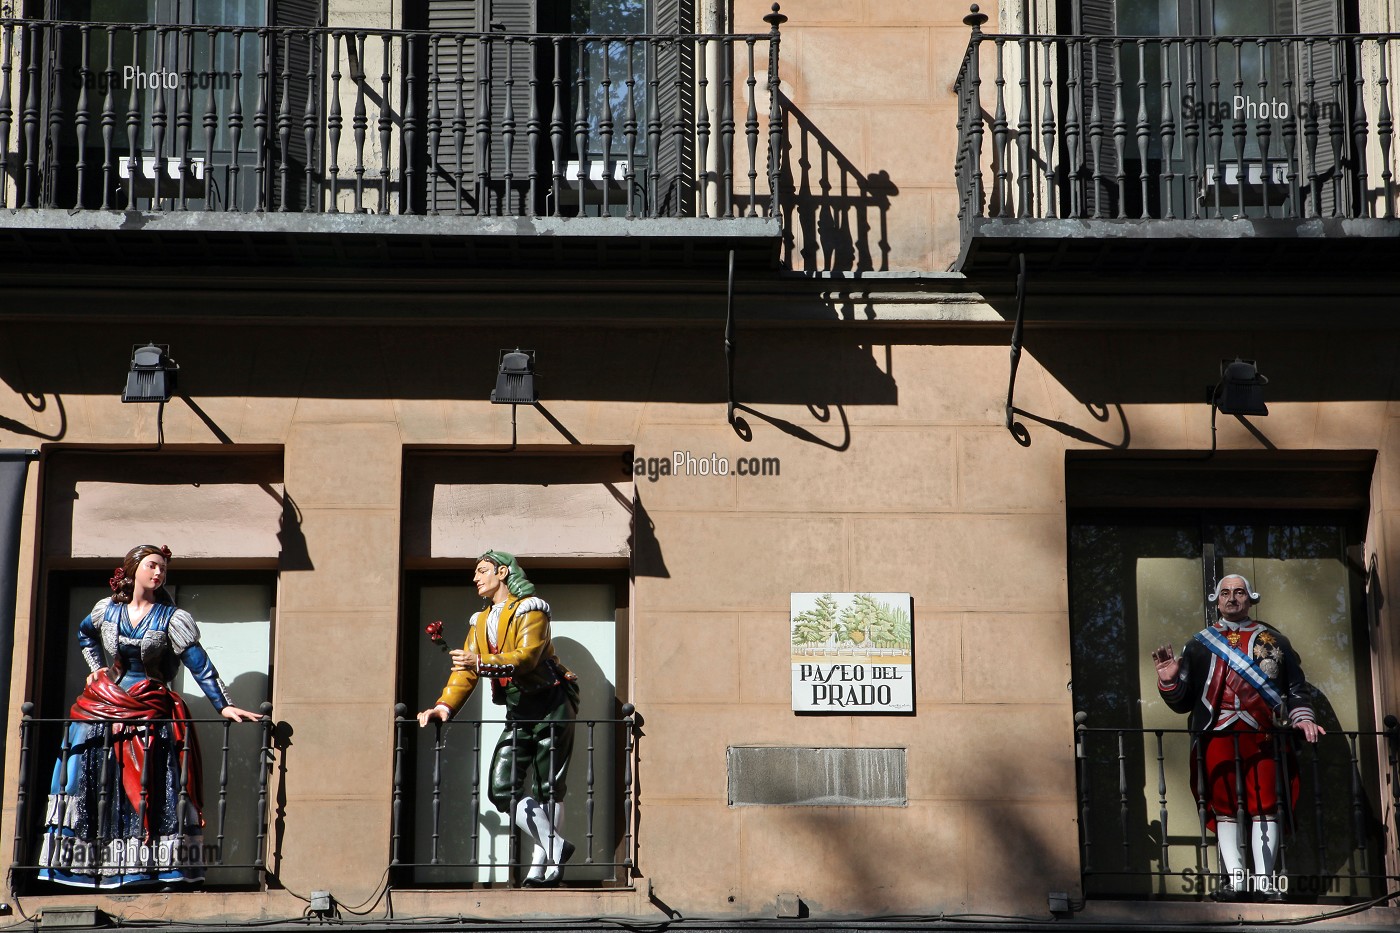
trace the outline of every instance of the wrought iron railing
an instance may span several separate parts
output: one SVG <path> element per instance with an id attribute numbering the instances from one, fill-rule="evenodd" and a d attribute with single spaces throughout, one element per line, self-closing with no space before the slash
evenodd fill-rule
<path id="1" fill-rule="evenodd" d="M 1206 786 L 1204 756 L 1193 755 L 1189 730 L 1098 727 L 1082 711 L 1075 716 L 1083 887 L 1086 895 L 1193 899 L 1213 894 L 1223 875 L 1215 835 L 1207 829 L 1208 807 L 1190 788 Z M 1332 730 L 1317 744 L 1302 742 L 1295 730 L 1277 730 L 1284 740 L 1273 742 L 1277 797 L 1284 807 L 1277 817 L 1286 828 L 1274 869 L 1288 900 L 1339 899 L 1357 901 L 1382 896 L 1400 880 L 1400 722 L 1390 715 L 1383 731 Z M 1246 778 L 1237 741 L 1234 749 L 1236 800 L 1246 799 Z M 1298 781 L 1297 806 L 1288 807 L 1290 782 Z M 1240 811 L 1234 818 L 1246 826 L 1250 816 Z M 1241 847 L 1249 848 L 1249 836 L 1242 834 Z M 1235 732 L 1214 740 L 1229 742 Z"/>
<path id="2" fill-rule="evenodd" d="M 391 857 L 396 886 L 513 886 L 522 884 L 531 865 L 532 839 L 523 836 L 512 818 L 518 797 L 510 801 L 509 812 L 498 812 L 488 799 L 489 761 L 506 720 L 464 720 L 421 727 L 404 704 L 396 705 Z M 541 804 L 561 803 L 565 817 L 556 830 L 576 848 L 561 877 L 565 886 L 622 886 L 630 883 L 636 862 L 638 805 L 637 758 L 641 719 L 630 704 L 622 704 L 618 719 L 577 719 L 564 799 Z M 514 720 L 513 725 L 534 725 L 531 721 Z"/>
<path id="3" fill-rule="evenodd" d="M 964 20 L 972 34 L 955 86 L 958 105 L 958 145 L 955 169 L 965 236 L 978 218 L 1023 219 L 1061 218 L 1199 220 L 1226 218 L 1396 218 L 1397 194 L 1394 84 L 1400 76 L 1393 52 L 1400 33 L 1142 37 L 986 34 L 980 28 L 987 18 L 975 5 Z"/>
<path id="4" fill-rule="evenodd" d="M 0 209 L 119 210 L 416 214 L 462 216 L 777 217 L 782 124 L 778 94 L 779 25 L 785 20 L 774 3 L 769 33 L 717 35 L 561 35 L 199 25 L 112 24 L 12 18 L 0 20 Z"/>
<path id="5" fill-rule="evenodd" d="M 208 884 L 223 887 L 255 886 L 263 881 L 268 824 L 269 777 L 274 759 L 271 704 L 261 704 L 262 720 L 236 723 L 227 719 L 78 720 L 33 717 L 33 703 L 23 703 L 20 725 L 13 861 L 15 890 L 32 890 L 39 869 L 73 865 L 73 874 L 92 877 L 94 887 L 109 887 L 114 876 L 153 873 L 177 863 L 202 869 Z M 160 781 L 167 766 L 156 746 L 172 741 L 180 764 L 178 802 L 163 801 Z M 152 814 L 173 804 L 175 831 L 173 838 L 156 839 Z M 189 776 L 202 774 L 202 826 L 192 823 Z M 85 770 L 83 799 L 62 799 L 75 770 Z M 184 726 L 178 739 L 155 735 L 161 726 Z M 80 745 L 74 746 L 74 724 L 84 729 Z M 145 828 L 140 838 L 126 836 L 133 826 Z M 51 793 L 57 780 L 63 781 L 58 795 Z"/>

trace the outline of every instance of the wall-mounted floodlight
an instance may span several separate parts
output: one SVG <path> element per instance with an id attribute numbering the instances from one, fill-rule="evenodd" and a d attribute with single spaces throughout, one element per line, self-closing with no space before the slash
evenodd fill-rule
<path id="1" fill-rule="evenodd" d="M 1269 380 L 1258 372 L 1255 361 L 1236 358 L 1232 361 L 1221 360 L 1221 379 L 1214 391 L 1211 402 L 1221 413 L 1233 415 L 1249 415 L 1266 416 L 1268 412 L 1263 397 L 1263 387 Z"/>
<path id="2" fill-rule="evenodd" d="M 179 367 L 169 356 L 169 346 L 150 343 L 143 347 L 139 346 L 134 347 L 126 387 L 122 394 L 122 401 L 132 403 L 164 403 L 169 401 L 175 391 L 176 377 Z"/>
<path id="3" fill-rule="evenodd" d="M 500 354 L 496 386 L 490 397 L 491 402 L 497 404 L 521 404 L 534 405 L 538 400 L 534 374 L 535 350 L 523 351 L 518 348 L 514 350 L 501 350 Z"/>

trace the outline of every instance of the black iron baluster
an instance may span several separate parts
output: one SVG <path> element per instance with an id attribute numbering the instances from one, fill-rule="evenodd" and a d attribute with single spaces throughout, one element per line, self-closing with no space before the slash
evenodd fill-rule
<path id="1" fill-rule="evenodd" d="M 528 62 L 529 108 L 526 127 L 528 182 L 524 210 L 525 216 L 535 216 L 540 190 L 541 168 L 540 159 L 543 128 L 543 118 L 539 105 L 540 78 L 539 67 L 540 52 L 539 39 L 533 37 L 527 40 L 526 51 Z"/>
<path id="2" fill-rule="evenodd" d="M 587 723 L 587 762 L 585 811 L 586 817 L 586 841 L 585 864 L 592 864 L 594 860 L 593 855 L 595 799 L 595 735 L 596 721 L 590 719 Z"/>
<path id="3" fill-rule="evenodd" d="M 503 181 L 502 205 L 504 214 L 511 214 L 511 199 L 514 181 L 514 151 L 516 131 L 516 120 L 513 97 L 514 89 L 514 36 L 507 35 L 504 40 L 504 48 L 506 59 L 504 73 L 504 104 L 501 124 L 504 160 L 502 173 Z"/>
<path id="4" fill-rule="evenodd" d="M 1118 202 L 1117 219 L 1126 219 L 1126 180 L 1125 147 L 1127 132 L 1127 127 L 1123 96 L 1123 73 L 1121 61 L 1121 39 L 1115 39 L 1111 41 L 1114 96 L 1114 105 L 1112 134 L 1115 157 L 1116 183 Z"/>
<path id="5" fill-rule="evenodd" d="M 429 60 L 432 64 L 428 77 L 429 86 L 428 145 L 428 174 L 427 178 L 428 216 L 438 216 L 438 201 L 439 165 L 437 156 L 440 143 L 443 120 L 441 106 L 441 83 L 439 75 L 440 35 L 429 35 Z"/>
<path id="6" fill-rule="evenodd" d="M 477 212 L 484 215 L 490 213 L 491 147 L 491 109 L 493 36 L 482 35 L 479 40 L 477 70 L 477 91 L 474 102 L 475 118 L 474 154 L 476 161 L 476 184 Z"/>
<path id="7" fill-rule="evenodd" d="M 49 148 L 44 197 L 47 207 L 62 207 L 57 201 L 57 187 L 55 183 L 62 173 L 61 148 L 64 115 L 67 111 L 63 98 L 64 85 L 61 63 L 64 57 L 64 24 L 54 24 L 51 69 L 49 74 L 51 99 L 48 103 L 48 116 L 47 131 Z"/>
<path id="8" fill-rule="evenodd" d="M 587 143 L 588 119 L 587 115 L 586 76 L 586 67 L 589 43 L 587 39 L 578 39 L 578 67 L 576 75 L 576 101 L 573 126 L 575 146 L 575 153 L 578 158 L 578 207 L 579 216 L 586 216 L 586 195 L 590 166 Z"/>
<path id="9" fill-rule="evenodd" d="M 365 210 L 363 201 L 365 172 L 364 151 L 368 122 L 365 95 L 366 77 L 364 71 L 366 35 L 361 32 L 354 35 L 352 40 L 355 44 L 355 57 L 352 67 L 352 78 L 356 86 L 356 100 L 352 122 L 355 150 L 355 185 L 354 212 L 362 214 Z M 459 36 L 459 78 L 461 65 L 460 58 L 461 49 Z M 458 161 L 460 167 L 460 146 L 459 144 Z"/>
<path id="10" fill-rule="evenodd" d="M 553 89 L 550 127 L 552 188 L 551 192 L 552 206 L 551 215 L 557 217 L 562 215 L 561 199 L 564 180 L 564 172 L 565 106 L 563 69 L 562 38 L 555 35 L 552 40 L 554 62 L 552 83 Z"/>
<path id="11" fill-rule="evenodd" d="M 259 95 L 254 116 L 255 140 L 257 149 L 256 172 L 256 210 L 261 213 L 267 209 L 269 179 L 268 174 L 270 155 L 268 148 L 268 139 L 270 127 L 270 101 L 269 84 L 272 79 L 271 66 L 273 34 L 266 28 L 259 28 L 258 32 L 261 55 L 258 77 Z"/>
<path id="12" fill-rule="evenodd" d="M 1277 803 L 1273 817 L 1276 824 L 1277 838 L 1273 840 L 1276 854 L 1273 875 L 1269 880 L 1271 884 L 1278 878 L 1287 874 L 1287 857 L 1288 851 L 1287 834 L 1283 831 L 1287 820 L 1287 801 L 1291 799 L 1291 784 L 1288 759 L 1289 740 L 1288 729 L 1275 729 L 1272 744 L 1272 750 L 1275 766 L 1275 799 Z"/>
<path id="13" fill-rule="evenodd" d="M 521 831 L 516 821 L 522 794 L 522 787 L 518 780 L 520 763 L 518 743 L 520 731 L 511 727 L 510 732 L 511 743 L 510 752 L 512 792 L 506 822 L 509 832 L 508 868 L 517 879 L 522 858 L 520 847 Z M 544 839 L 539 842 L 544 845 Z"/>
<path id="14" fill-rule="evenodd" d="M 192 143 L 193 119 L 193 30 L 186 28 L 179 31 L 176 38 L 177 44 L 176 51 L 177 65 L 180 69 L 180 81 L 176 93 L 176 152 L 179 175 L 176 200 L 173 206 L 179 210 L 187 210 L 187 182 L 190 169 L 189 149 Z"/>
<path id="15" fill-rule="evenodd" d="M 636 736 L 637 722 L 634 715 L 635 707 L 629 703 L 624 703 L 621 710 L 626 731 L 626 745 L 623 762 L 624 830 L 622 850 L 623 854 L 624 880 L 630 879 L 632 867 L 634 863 L 634 824 L 635 818 L 634 765 L 636 749 Z"/>
<path id="16" fill-rule="evenodd" d="M 1030 77 L 1031 58 L 1029 40 L 1021 39 L 1017 41 L 1020 51 L 1020 75 L 1019 79 L 1020 103 L 1016 135 L 1018 162 L 1018 188 L 1016 217 L 1033 217 L 1031 190 L 1031 158 Z"/>
<path id="17" fill-rule="evenodd" d="M 1281 121 L 1281 133 L 1287 164 L 1287 196 L 1293 217 L 1300 218 L 1304 215 L 1300 200 L 1300 177 L 1298 160 L 1301 154 L 1297 150 L 1297 121 L 1291 113 L 1288 118 Z M 1286 38 L 1282 40 L 1281 54 L 1284 65 L 1284 78 L 1283 85 L 1285 101 L 1294 102 L 1294 71 L 1295 63 L 1292 51 L 1293 40 Z"/>
<path id="18" fill-rule="evenodd" d="M 661 118 L 659 108 L 659 80 L 656 76 L 658 69 L 653 69 L 652 76 L 648 83 L 647 112 L 647 148 L 650 183 L 647 203 L 647 216 L 653 216 L 660 208 L 662 190 L 659 165 L 661 132 Z M 649 55 L 652 61 L 660 61 L 660 53 L 663 43 L 649 40 Z"/>
<path id="19" fill-rule="evenodd" d="M 87 134 L 90 117 L 88 110 L 88 87 L 92 73 L 89 67 L 90 49 L 90 26 L 85 24 L 80 27 L 80 47 L 79 92 L 75 117 L 75 132 L 77 140 L 77 159 L 76 163 L 77 181 L 75 209 L 82 210 L 84 206 L 83 200 L 86 165 Z"/>
<path id="20" fill-rule="evenodd" d="M 229 187 L 226 204 L 228 209 L 237 212 L 241 212 L 241 183 L 240 149 L 243 126 L 243 114 L 241 97 L 242 59 L 242 43 L 244 31 L 236 28 L 233 32 L 233 67 L 228 124 L 230 135 L 230 147 L 232 155 L 232 163 L 229 170 Z M 206 166 L 206 174 L 210 168 Z"/>
<path id="21" fill-rule="evenodd" d="M 466 131 L 466 117 L 464 97 L 464 89 L 466 78 L 464 58 L 464 47 L 465 37 L 459 33 L 455 38 L 456 51 L 455 100 L 452 125 L 455 153 L 454 174 L 454 185 L 455 214 L 460 216 L 463 212 L 465 165 L 464 154 Z"/>
<path id="22" fill-rule="evenodd" d="M 1319 138 L 1319 125 L 1318 121 L 1319 109 L 1316 97 L 1316 77 L 1314 71 L 1315 39 L 1307 38 L 1304 41 L 1304 59 L 1307 63 L 1305 86 L 1307 93 L 1307 102 L 1304 123 L 1304 146 L 1307 156 L 1308 177 L 1310 197 L 1313 206 L 1312 216 L 1321 217 L 1321 183 L 1317 160 L 1317 149 Z"/>
<path id="23" fill-rule="evenodd" d="M 11 99 L 12 66 L 13 52 L 12 48 L 14 24 L 7 19 L 0 25 L 0 179 L 9 179 L 10 132 L 13 120 L 13 109 Z M 0 183 L 0 209 L 8 207 L 7 184 Z M 109 38 L 109 68 L 111 60 L 110 50 L 111 44 Z M 109 80 L 108 89 L 109 98 L 111 85 Z M 23 31 L 19 40 L 23 43 Z"/>
<path id="24" fill-rule="evenodd" d="M 259 707 L 261 734 L 260 758 L 258 772 L 258 828 L 254 851 L 254 867 L 261 872 L 265 865 L 264 849 L 266 841 L 268 825 L 268 783 L 274 757 L 272 744 L 273 738 L 272 703 L 264 701 Z"/>
<path id="25" fill-rule="evenodd" d="M 1209 866 L 1209 840 L 1207 834 L 1210 817 L 1207 811 L 1207 795 L 1204 791 L 1196 794 L 1199 834 L 1197 863 L 1204 866 Z M 1206 762 L 1207 738 L 1203 736 L 1195 747 L 1196 787 L 1203 789 L 1208 788 Z M 1222 874 L 1224 870 L 1224 862 L 1217 847 L 1217 874 Z"/>
<path id="26" fill-rule="evenodd" d="M 1259 95 L 1261 118 L 1256 130 L 1256 137 L 1260 152 L 1260 164 L 1264 217 L 1271 217 L 1271 178 L 1272 172 L 1269 157 L 1269 151 L 1272 132 L 1272 123 L 1270 117 L 1273 105 L 1269 92 L 1268 81 L 1271 59 L 1268 40 L 1260 38 L 1255 41 L 1258 47 L 1260 64 Z"/>
<path id="27" fill-rule="evenodd" d="M 1230 735 L 1233 751 L 1233 762 L 1235 778 L 1235 787 L 1236 807 L 1235 818 L 1237 830 L 1237 864 L 1245 865 L 1249 862 L 1246 850 L 1249 839 L 1249 822 L 1246 810 L 1245 781 L 1239 731 L 1232 731 Z M 1210 785 L 1199 785 L 1204 789 Z"/>
<path id="28" fill-rule="evenodd" d="M 232 721 L 226 719 L 222 720 L 222 740 L 217 803 L 218 827 L 216 850 L 219 854 L 220 861 L 223 857 L 227 807 L 229 772 L 230 752 Z"/>
<path id="29" fill-rule="evenodd" d="M 165 52 L 169 29 L 157 28 L 155 33 L 156 49 L 156 66 L 154 71 L 156 78 L 156 85 L 153 89 L 153 107 L 151 119 L 152 131 L 152 153 L 154 157 L 152 209 L 156 211 L 164 210 L 161 184 L 164 179 L 167 166 L 166 135 L 168 124 L 167 100 L 164 86 L 160 78 L 165 72 Z"/>
<path id="30" fill-rule="evenodd" d="M 1123 871 L 1131 871 L 1129 823 L 1130 808 L 1128 798 L 1127 760 L 1124 730 L 1116 730 L 1117 744 L 1118 776 L 1120 812 L 1120 835 L 1123 854 Z"/>
<path id="31" fill-rule="evenodd" d="M 1107 193 L 1104 185 L 1103 158 L 1104 129 L 1101 98 L 1101 82 L 1099 63 L 1102 48 L 1100 39 L 1096 37 L 1090 40 L 1091 64 L 1091 93 L 1093 102 L 1088 133 L 1092 153 L 1093 169 L 1092 173 L 1094 196 L 1093 219 L 1104 218 L 1103 203 Z"/>
<path id="32" fill-rule="evenodd" d="M 1166 878 L 1171 872 L 1170 863 L 1167 798 L 1167 786 L 1165 774 L 1164 743 L 1164 734 L 1162 730 L 1155 730 L 1158 779 L 1160 835 L 1160 866 L 1158 871 L 1160 888 L 1165 893 Z"/>
<path id="33" fill-rule="evenodd" d="M 1186 211 L 1188 219 L 1200 219 L 1201 213 L 1202 187 L 1205 171 L 1197 156 L 1204 156 L 1204 148 L 1198 151 L 1202 105 L 1197 96 L 1198 86 L 1195 65 L 1197 56 L 1195 39 L 1189 37 L 1185 42 L 1185 57 L 1187 70 L 1186 95 L 1182 113 L 1187 171 L 1187 186 L 1185 191 Z"/>
<path id="34" fill-rule="evenodd" d="M 711 178 L 708 162 L 711 130 L 708 64 L 708 40 L 702 36 L 698 41 L 697 57 L 697 72 L 698 104 L 696 128 L 697 138 L 697 164 L 696 169 L 697 199 L 694 209 L 696 218 L 709 217 Z"/>
<path id="35" fill-rule="evenodd" d="M 135 195 L 138 181 L 143 175 L 142 152 L 139 142 L 141 117 L 138 88 L 133 84 L 128 95 L 126 121 L 128 148 L 128 179 L 126 211 L 135 210 Z M 139 46 L 140 30 L 133 29 L 132 34 L 133 44 Z"/>
<path id="36" fill-rule="evenodd" d="M 316 140 L 319 122 L 319 93 L 323 92 L 318 79 L 323 70 L 321 59 L 322 44 L 317 33 L 309 31 L 304 34 L 307 50 L 307 71 L 306 75 L 307 93 L 302 119 L 305 163 L 304 181 L 305 187 L 303 202 L 305 211 L 318 213 L 322 208 L 321 198 L 315 178 L 316 154 Z M 389 160 L 387 148 L 383 159 Z M 385 54 L 387 62 L 388 51 L 386 47 Z M 386 36 L 385 41 L 387 47 L 388 40 Z"/>
<path id="37" fill-rule="evenodd" d="M 1164 203 L 1164 219 L 1175 219 L 1174 200 L 1176 174 L 1173 170 L 1175 152 L 1174 147 L 1177 129 L 1171 66 L 1172 58 L 1172 40 L 1168 39 L 1160 41 L 1163 65 L 1163 83 L 1161 96 L 1160 131 L 1163 170 L 1162 183 L 1158 189 Z"/>
<path id="38" fill-rule="evenodd" d="M 635 62 L 635 38 L 627 37 L 625 45 L 627 54 L 626 103 L 624 118 L 624 135 L 626 142 L 626 154 L 627 166 L 624 175 L 626 210 L 626 219 L 632 219 L 636 216 L 635 204 L 636 171 L 635 167 L 638 130 L 638 116 L 635 104 L 636 85 Z"/>
<path id="39" fill-rule="evenodd" d="M 471 794 L 471 855 L 470 864 L 474 867 L 479 866 L 480 824 L 480 812 L 481 794 L 480 789 L 481 775 L 480 762 L 482 731 L 482 722 L 478 720 L 472 723 L 473 732 Z M 514 813 L 508 815 L 510 821 L 514 821 Z"/>
<path id="40" fill-rule="evenodd" d="M 1225 178 L 1223 161 L 1223 138 L 1224 132 L 1222 115 L 1223 107 L 1219 97 L 1220 79 L 1219 56 L 1219 39 L 1212 38 L 1207 41 L 1211 57 L 1211 101 L 1208 107 L 1208 128 L 1210 165 L 1214 166 L 1215 175 L 1213 184 L 1214 216 L 1217 220 L 1222 217 L 1222 198 L 1221 193 L 1225 183 Z"/>
<path id="41" fill-rule="evenodd" d="M 276 121 L 277 135 L 279 144 L 278 175 L 279 197 L 278 212 L 289 212 L 289 185 L 291 165 L 290 143 L 292 126 L 290 74 L 292 58 L 291 51 L 292 31 L 284 31 L 281 37 L 283 50 L 279 72 L 281 91 Z"/>
<path id="42" fill-rule="evenodd" d="M 1385 202 L 1385 217 L 1390 220 L 1396 218 L 1396 196 L 1391 159 L 1392 140 L 1394 125 L 1392 112 L 1389 101 L 1388 36 L 1380 36 L 1377 42 L 1378 61 L 1378 92 L 1379 100 L 1377 122 L 1377 135 L 1381 149 L 1382 189 Z"/>
<path id="43" fill-rule="evenodd" d="M 380 196 L 379 207 L 379 214 L 390 214 L 389 193 L 390 170 L 392 161 L 392 130 L 390 73 L 389 69 L 392 55 L 391 37 L 384 33 L 381 37 L 381 93 L 378 109 L 379 114 L 377 122 L 380 140 L 379 163 Z M 311 151 L 308 144 L 308 156 Z"/>
<path id="44" fill-rule="evenodd" d="M 400 862 L 400 852 L 402 833 L 402 822 L 404 733 L 408 726 L 408 710 L 405 704 L 395 704 L 393 778 L 393 788 L 391 818 L 391 866 L 398 866 Z"/>
<path id="45" fill-rule="evenodd" d="M 1138 56 L 1139 79 L 1137 83 L 1138 97 L 1136 136 L 1140 168 L 1140 195 L 1142 203 L 1140 218 L 1146 220 L 1149 216 L 1149 172 L 1148 153 L 1151 128 L 1148 117 L 1147 100 L 1146 40 L 1139 37 L 1136 41 Z M 1169 164 L 1170 160 L 1169 153 L 1164 153 L 1162 163 Z M 1164 83 L 1162 90 L 1165 94 L 1166 88 Z"/>
<path id="46" fill-rule="evenodd" d="M 733 46 L 731 41 L 720 41 L 721 86 L 720 91 L 720 146 L 717 160 L 720 176 L 720 195 L 719 216 L 728 218 L 733 215 L 734 189 L 733 146 L 735 130 L 735 117 L 733 109 Z"/>
<path id="47" fill-rule="evenodd" d="M 38 184 L 37 164 L 38 142 L 37 138 L 39 115 L 38 89 L 41 83 L 38 74 L 41 48 L 39 36 L 42 26 L 29 26 L 29 49 L 25 68 L 27 89 L 21 117 L 21 126 L 25 141 L 24 183 L 23 208 L 35 208 L 34 194 Z M 7 55 L 6 64 L 11 60 Z"/>
<path id="48" fill-rule="evenodd" d="M 745 216 L 750 217 L 757 216 L 757 148 L 759 136 L 759 123 L 756 102 L 756 40 L 749 36 L 746 40 L 748 71 L 745 83 L 747 94 L 747 106 L 745 126 L 747 148 L 749 189 L 748 206 Z"/>
<path id="49" fill-rule="evenodd" d="M 778 217 L 780 208 L 780 180 L 782 161 L 783 132 L 779 72 L 780 27 L 788 18 L 780 12 L 780 5 L 774 2 L 769 13 L 762 18 L 770 25 L 768 74 L 769 112 L 769 122 L 768 177 L 771 201 L 770 217 Z"/>
<path id="50" fill-rule="evenodd" d="M 208 31 L 210 54 L 210 67 L 205 73 L 208 80 L 206 104 L 202 123 L 205 133 L 205 144 L 203 172 L 205 211 L 214 211 L 214 184 L 213 174 L 215 141 L 218 125 L 217 99 L 216 90 L 219 82 L 217 78 L 217 51 L 220 34 L 218 30 L 211 27 Z"/>
<path id="51" fill-rule="evenodd" d="M 340 67 L 341 43 L 344 33 L 336 31 L 331 34 L 331 85 L 329 109 L 327 119 L 329 159 L 328 171 L 329 179 L 329 204 L 327 209 L 329 213 L 338 213 L 337 189 L 340 170 L 338 158 L 343 121 L 340 99 L 340 86 L 342 75 Z M 436 66 L 430 69 L 430 82 L 435 86 L 436 78 Z M 434 138 L 430 143 L 429 159 L 432 159 L 436 143 Z M 435 54 L 430 56 L 431 61 L 436 64 Z"/>
<path id="52" fill-rule="evenodd" d="M 1248 174 L 1245 159 L 1247 132 L 1246 109 L 1233 107 L 1233 101 L 1243 99 L 1242 51 L 1243 39 L 1236 37 L 1231 43 L 1234 54 L 1234 96 L 1232 100 L 1232 109 L 1234 116 L 1232 127 L 1232 135 L 1235 145 L 1235 159 L 1237 171 L 1236 189 L 1237 199 L 1236 209 L 1239 216 L 1245 216 L 1246 210 L 1244 202 L 1245 190 Z"/>
<path id="53" fill-rule="evenodd" d="M 997 217 L 1009 217 L 1009 178 L 1008 125 L 1005 106 L 1004 38 L 998 36 L 995 40 L 996 66 L 996 104 L 992 126 L 993 146 L 993 160 L 997 167 L 995 178 L 995 198 L 998 204 Z"/>
<path id="54" fill-rule="evenodd" d="M 142 866 L 148 868 L 154 855 L 153 851 L 155 840 L 153 835 L 147 826 L 149 820 L 152 773 L 155 769 L 149 766 L 154 760 L 152 755 L 154 734 L 156 727 L 153 723 L 135 728 L 135 734 L 128 737 L 130 743 L 143 745 L 143 760 L 149 765 L 140 769 L 140 789 L 135 828 L 141 835 L 141 846 L 136 856 L 139 860 L 141 851 L 147 852 L 147 858 Z"/>
<path id="55" fill-rule="evenodd" d="M 1363 50 L 1361 37 L 1353 37 L 1353 59 L 1355 63 L 1354 92 L 1354 108 L 1352 120 L 1352 146 L 1355 176 L 1352 186 L 1357 201 L 1351 216 L 1362 217 L 1373 217 L 1374 213 L 1368 189 L 1367 159 L 1366 155 L 1369 125 L 1365 102 L 1366 92 L 1363 68 Z M 1346 56 L 1344 48 L 1341 53 L 1341 58 L 1345 62 Z"/>
<path id="56" fill-rule="evenodd" d="M 406 89 L 403 117 L 403 138 L 402 157 L 404 161 L 405 184 L 399 213 L 414 215 L 413 196 L 416 185 L 416 140 L 418 128 L 416 81 L 417 75 L 415 47 L 418 36 L 410 34 L 403 40 L 406 51 L 404 68 Z"/>
<path id="57" fill-rule="evenodd" d="M 1054 40 L 1047 38 L 1042 41 L 1043 61 L 1041 131 L 1043 169 L 1045 186 L 1044 216 L 1048 218 L 1058 218 L 1058 212 L 1054 147 L 1056 132 L 1052 75 L 1052 45 Z"/>
<path id="58" fill-rule="evenodd" d="M 1400 829 L 1400 719 L 1393 714 L 1387 714 L 1383 720 L 1387 762 L 1389 768 L 1388 785 L 1391 791 L 1392 802 L 1389 811 L 1391 815 L 1392 824 L 1389 830 L 1391 834 L 1390 838 L 1395 839 L 1394 833 Z"/>
<path id="59" fill-rule="evenodd" d="M 1085 212 L 1082 175 L 1085 163 L 1081 146 L 1081 110 L 1083 47 L 1082 42 L 1072 38 L 1067 40 L 1066 52 L 1069 75 L 1067 82 L 1067 106 L 1065 122 L 1065 152 L 1068 169 L 1066 180 L 1069 191 L 1069 217 L 1080 218 Z M 975 67 L 976 62 L 975 55 L 969 64 Z"/>
<path id="60" fill-rule="evenodd" d="M 610 216 L 610 194 L 613 172 L 612 144 L 614 132 L 614 115 L 611 98 L 611 88 L 612 84 L 610 65 L 611 39 L 603 39 L 601 45 L 603 73 L 601 83 L 601 95 L 602 111 L 600 115 L 599 134 L 602 145 L 602 199 L 601 216 Z"/>
<path id="61" fill-rule="evenodd" d="M 431 851 L 430 864 L 436 865 L 440 863 L 439 850 L 441 815 L 442 754 L 444 749 L 443 732 L 443 723 L 435 718 L 433 722 L 435 735 L 432 772 L 431 825 Z"/>
<path id="62" fill-rule="evenodd" d="M 1080 814 L 1080 828 L 1083 857 L 1083 874 L 1087 876 L 1093 873 L 1092 860 L 1092 838 L 1090 778 L 1091 774 L 1087 751 L 1088 729 L 1086 724 L 1088 716 L 1084 711 L 1078 711 L 1074 714 L 1075 728 L 1075 746 L 1076 764 L 1079 772 Z"/>
<path id="63" fill-rule="evenodd" d="M 18 730 L 19 748 L 18 763 L 19 767 L 16 792 L 13 858 L 13 865 L 25 865 L 25 841 L 28 794 L 30 780 L 29 761 L 32 738 L 34 704 L 26 701 L 21 706 L 21 717 Z M 66 765 L 69 746 L 69 732 L 65 724 L 60 755 L 59 776 L 60 797 L 65 796 L 68 778 Z M 60 808 L 56 822 L 62 826 L 63 814 Z M 50 851 L 52 851 L 53 830 L 50 830 Z M 60 801 L 57 805 L 61 808 L 65 805 Z"/>

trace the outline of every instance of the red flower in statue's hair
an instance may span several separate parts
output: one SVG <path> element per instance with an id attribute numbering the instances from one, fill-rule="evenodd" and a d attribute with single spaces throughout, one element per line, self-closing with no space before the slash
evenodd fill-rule
<path id="1" fill-rule="evenodd" d="M 443 627 L 442 621 L 438 620 L 430 623 L 425 627 L 425 631 L 432 642 L 440 647 L 444 651 L 448 650 L 448 646 L 442 635 Z"/>
<path id="2" fill-rule="evenodd" d="M 109 581 L 109 586 L 113 593 L 120 592 L 125 576 L 124 568 L 118 565 Z"/>
<path id="3" fill-rule="evenodd" d="M 168 561 L 172 559 L 173 555 L 171 549 L 166 545 L 162 545 L 160 549 L 161 555 Z"/>

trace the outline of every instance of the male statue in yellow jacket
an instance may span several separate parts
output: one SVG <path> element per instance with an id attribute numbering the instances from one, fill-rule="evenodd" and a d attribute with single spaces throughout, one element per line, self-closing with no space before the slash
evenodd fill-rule
<path id="1" fill-rule="evenodd" d="M 480 557 L 473 576 L 477 591 L 490 605 L 474 615 L 464 648 L 452 651 L 453 673 L 435 705 L 417 715 L 421 727 L 434 720 L 446 722 L 459 711 L 482 678 L 490 679 L 493 702 L 506 706 L 506 726 L 494 750 L 490 772 L 489 797 L 498 810 L 509 815 L 533 844 L 531 867 L 523 883 L 533 886 L 556 885 L 575 847 L 559 834 L 578 700 L 577 678 L 556 658 L 550 635 L 550 607 L 540 598 L 512 555 L 490 550 Z"/>

